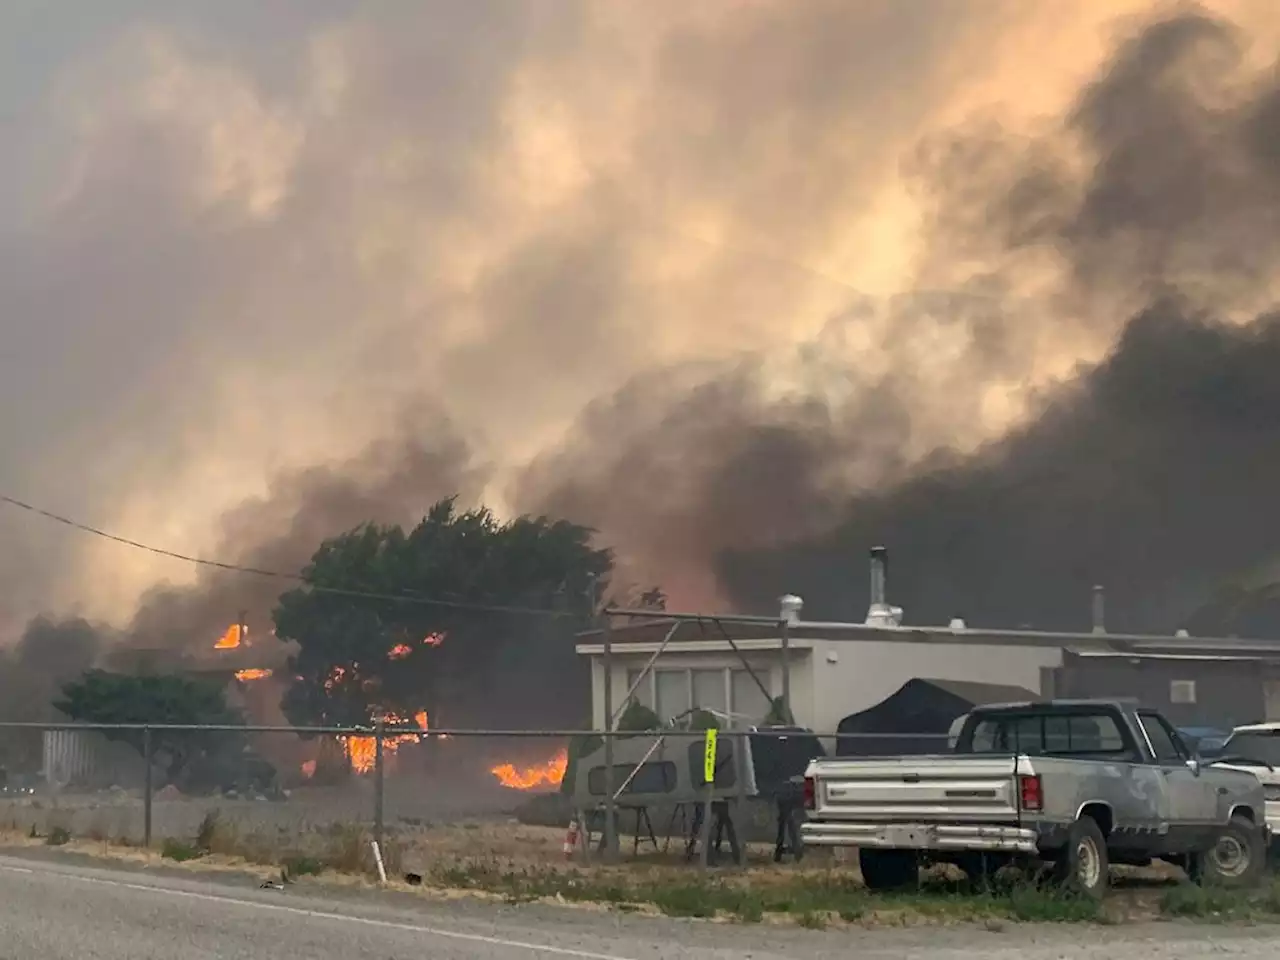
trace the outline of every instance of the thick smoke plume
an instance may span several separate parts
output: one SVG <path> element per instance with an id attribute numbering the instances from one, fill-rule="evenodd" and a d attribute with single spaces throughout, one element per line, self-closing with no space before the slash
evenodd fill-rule
<path id="1" fill-rule="evenodd" d="M 902 3 L 707 2 L 685 10 L 487 0 L 418 12 L 347 15 L 320 4 L 266 17 L 139 2 L 137 21 L 104 27 L 51 72 L 35 131 L 2 161 L 18 189 L 0 195 L 0 275 L 16 365 L 0 382 L 10 422 L 9 479 L 44 505 L 161 545 L 263 567 L 298 569 L 322 538 L 371 519 L 409 522 L 441 494 L 590 523 L 617 549 L 632 583 L 663 583 L 674 606 L 770 608 L 783 590 L 805 594 L 812 614 L 859 615 L 866 601 L 861 557 L 874 541 L 894 552 L 893 590 L 912 618 L 1062 626 L 1084 622 L 1092 582 L 1107 583 L 1117 626 L 1208 625 L 1198 610 L 1241 572 L 1265 579 L 1272 443 L 1275 276 L 1280 265 L 1280 109 L 1273 10 L 1241 3 L 1154 16 L 1144 0 L 1123 7 L 1140 17 L 1113 26 L 1117 3 L 1078 3 L 1069 22 L 1024 3 L 949 6 L 923 17 Z M 10 524 L 6 614 L 14 634 L 36 609 L 69 610 L 114 624 L 129 646 L 185 656 L 204 650 L 241 609 L 259 634 L 281 584 L 209 572 L 184 581 L 169 560 L 122 554 L 117 544 L 52 539 L 48 529 L 21 517 Z"/>
<path id="2" fill-rule="evenodd" d="M 1114 626 L 1136 629 L 1279 630 L 1280 618 L 1241 620 L 1238 609 L 1196 613 L 1277 557 L 1268 524 L 1280 468 L 1276 447 L 1280 408 L 1274 372 L 1280 362 L 1280 319 L 1246 312 L 1272 302 L 1280 264 L 1280 84 L 1274 71 L 1250 71 L 1244 60 L 1247 36 L 1228 22 L 1191 12 L 1149 24 L 1122 46 L 1068 108 L 1064 122 L 1031 139 L 1004 135 L 987 124 L 926 143 L 915 167 L 935 211 L 925 272 L 941 281 L 967 284 L 973 296 L 939 304 L 921 298 L 889 309 L 896 339 L 875 345 L 890 372 L 870 379 L 851 368 L 846 401 L 766 400 L 760 378 L 747 366 L 660 403 L 674 392 L 663 379 L 636 384 L 586 419 L 567 462 L 545 462 L 535 473 L 560 479 L 549 499 L 566 511 L 582 508 L 606 530 L 617 529 L 678 572 L 672 593 L 695 597 L 715 588 L 737 605 L 765 611 L 781 591 L 801 591 L 816 615 L 860 617 L 868 600 L 861 556 L 873 542 L 893 547 L 895 597 L 918 623 L 956 616 L 992 625 L 1085 626 L 1092 583 L 1110 587 Z M 1028 361 L 1060 349 L 1072 363 L 1093 349 L 1105 356 L 1027 400 L 1034 416 L 1009 434 L 966 455 L 945 447 L 916 460 L 909 454 L 930 403 L 973 414 L 974 383 L 999 385 L 1027 372 Z M 924 378 L 907 359 L 938 314 L 949 314 L 954 350 L 942 376 Z M 1035 281 L 1046 293 L 1033 301 L 1022 286 Z"/>

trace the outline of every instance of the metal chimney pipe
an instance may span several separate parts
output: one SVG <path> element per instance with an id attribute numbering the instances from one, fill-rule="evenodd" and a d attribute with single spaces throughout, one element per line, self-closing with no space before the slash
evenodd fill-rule
<path id="1" fill-rule="evenodd" d="M 865 623 L 870 626 L 889 627 L 899 626 L 902 620 L 902 609 L 889 604 L 887 600 L 887 572 L 888 562 L 887 549 L 881 545 L 870 550 L 870 600 Z"/>
<path id="2" fill-rule="evenodd" d="M 1092 633 L 1097 634 L 1106 634 L 1105 617 L 1105 593 L 1103 585 L 1094 585 L 1092 591 Z"/>
<path id="3" fill-rule="evenodd" d="M 883 546 L 876 546 L 870 550 L 870 603 L 872 607 L 882 607 L 887 604 L 887 566 L 888 562 L 887 549 Z"/>

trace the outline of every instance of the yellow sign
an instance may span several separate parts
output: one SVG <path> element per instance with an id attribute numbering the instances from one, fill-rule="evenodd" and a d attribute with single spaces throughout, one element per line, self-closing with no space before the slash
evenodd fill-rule
<path id="1" fill-rule="evenodd" d="M 705 731 L 704 778 L 704 782 L 710 784 L 714 782 L 717 751 L 717 730 L 713 728 Z"/>

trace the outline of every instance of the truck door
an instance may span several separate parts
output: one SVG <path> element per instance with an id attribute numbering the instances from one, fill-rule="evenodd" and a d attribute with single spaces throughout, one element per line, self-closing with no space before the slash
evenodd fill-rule
<path id="1" fill-rule="evenodd" d="M 1190 755 L 1175 732 L 1159 714 L 1143 710 L 1137 715 L 1162 772 L 1168 799 L 1169 823 L 1169 839 L 1175 849 L 1185 849 L 1189 841 L 1194 842 L 1195 836 L 1208 831 L 1217 819 L 1217 798 L 1214 784 L 1202 776 L 1199 770 L 1188 766 Z"/>

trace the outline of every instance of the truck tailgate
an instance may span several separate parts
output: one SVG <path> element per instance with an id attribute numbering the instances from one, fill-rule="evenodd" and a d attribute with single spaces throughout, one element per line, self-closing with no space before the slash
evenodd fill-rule
<path id="1" fill-rule="evenodd" d="M 949 755 L 854 759 L 825 759 L 813 762 L 808 773 L 814 780 L 814 808 L 809 816 L 827 820 L 853 820 L 867 822 L 960 822 L 1017 823 L 1018 801 L 1015 775 L 1018 763 L 1017 756 Z"/>

